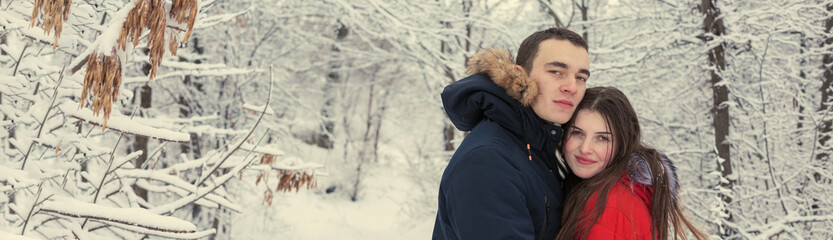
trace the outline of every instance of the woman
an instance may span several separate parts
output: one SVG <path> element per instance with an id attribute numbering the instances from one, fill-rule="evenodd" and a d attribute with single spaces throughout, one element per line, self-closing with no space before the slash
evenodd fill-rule
<path id="1" fill-rule="evenodd" d="M 567 133 L 563 142 L 562 151 L 566 162 L 575 177 L 579 178 L 566 200 L 563 218 L 563 226 L 556 239 L 668 239 L 670 235 L 687 239 L 683 226 L 687 227 L 696 239 L 707 239 L 689 220 L 684 217 L 681 203 L 676 192 L 678 188 L 674 168 L 670 161 L 654 149 L 648 147 L 641 142 L 641 132 L 636 114 L 626 97 L 620 90 L 610 87 L 587 88 L 584 98 L 579 104 L 571 120 L 565 124 Z M 673 225 L 673 232 L 668 231 Z"/>

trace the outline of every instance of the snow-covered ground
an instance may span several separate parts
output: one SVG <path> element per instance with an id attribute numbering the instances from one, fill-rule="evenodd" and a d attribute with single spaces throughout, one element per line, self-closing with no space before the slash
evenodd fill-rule
<path id="1" fill-rule="evenodd" d="M 425 182 L 436 182 L 429 178 L 439 177 L 440 172 L 436 172 L 427 179 L 414 177 L 414 168 L 407 163 L 400 154 L 383 154 L 379 164 L 366 165 L 361 186 L 361 192 L 357 201 L 351 201 L 345 189 L 340 189 L 328 194 L 325 190 L 334 179 L 319 178 L 319 188 L 315 190 L 306 190 L 302 189 L 298 192 L 276 193 L 271 206 L 263 205 L 262 197 L 255 194 L 240 201 L 241 206 L 259 205 L 262 207 L 244 207 L 244 212 L 233 216 L 231 233 L 232 239 L 396 239 L 430 239 L 433 229 L 436 207 L 436 187 L 427 186 Z M 261 183 L 260 189 L 265 189 Z"/>

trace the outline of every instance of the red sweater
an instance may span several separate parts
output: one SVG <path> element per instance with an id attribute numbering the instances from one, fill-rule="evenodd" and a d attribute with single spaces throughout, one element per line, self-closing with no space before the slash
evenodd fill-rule
<path id="1" fill-rule="evenodd" d="M 625 239 L 629 240 L 634 239 L 651 239 L 651 217 L 650 210 L 653 188 L 634 182 L 624 173 L 621 179 L 611 189 L 607 197 L 606 205 L 601 216 L 591 228 L 587 239 Z M 598 193 L 597 191 L 586 203 L 583 214 L 589 215 L 595 206 Z M 578 232 L 579 238 L 586 230 L 585 228 Z"/>

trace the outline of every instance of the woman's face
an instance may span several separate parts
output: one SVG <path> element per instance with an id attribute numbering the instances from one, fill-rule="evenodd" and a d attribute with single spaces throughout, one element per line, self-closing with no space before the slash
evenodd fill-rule
<path id="1" fill-rule="evenodd" d="M 568 130 L 568 137 L 563 146 L 563 151 L 566 162 L 575 174 L 582 179 L 586 179 L 594 176 L 602 171 L 608 164 L 613 154 L 612 131 L 610 130 L 601 114 L 595 111 L 587 110 L 580 110 L 572 126 Z"/>

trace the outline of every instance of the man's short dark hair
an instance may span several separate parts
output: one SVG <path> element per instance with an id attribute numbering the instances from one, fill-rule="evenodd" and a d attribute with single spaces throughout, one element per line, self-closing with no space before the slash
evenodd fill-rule
<path id="1" fill-rule="evenodd" d="M 528 74 L 532 69 L 534 59 L 537 55 L 540 44 L 542 42 L 549 39 L 566 40 L 577 46 L 582 47 L 587 50 L 588 46 L 585 40 L 578 34 L 565 28 L 555 27 L 543 30 L 534 33 L 525 39 L 520 45 L 516 59 L 516 63 L 524 68 Z"/>

